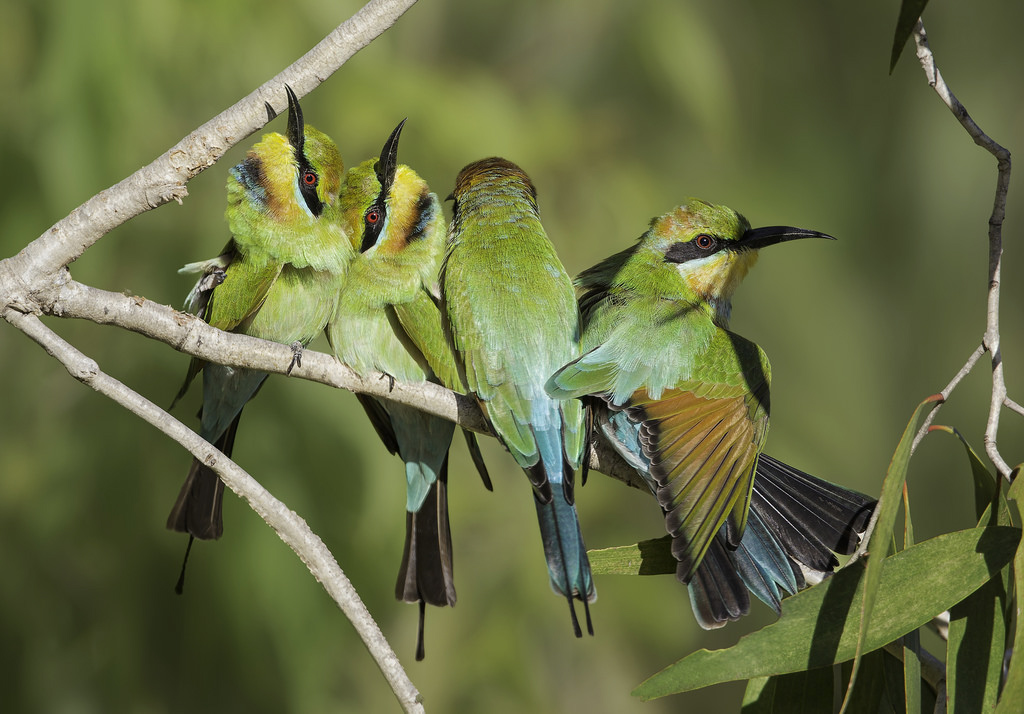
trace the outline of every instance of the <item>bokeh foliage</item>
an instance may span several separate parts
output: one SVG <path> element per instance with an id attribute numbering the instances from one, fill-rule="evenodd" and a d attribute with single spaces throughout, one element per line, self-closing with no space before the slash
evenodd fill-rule
<path id="1" fill-rule="evenodd" d="M 308 121 L 336 137 L 349 165 L 375 153 L 399 119 L 409 116 L 400 152 L 444 197 L 461 165 L 497 153 L 522 164 L 538 186 L 544 220 L 571 274 L 635 240 L 651 218 L 693 195 L 734 206 L 758 225 L 789 224 L 830 232 L 838 243 L 783 246 L 766 255 L 736 296 L 733 327 L 769 352 L 775 376 L 769 452 L 806 470 L 866 492 L 876 492 L 908 415 L 922 397 L 941 388 L 981 338 L 994 161 L 974 146 L 933 95 L 909 52 L 890 78 L 888 66 L 897 3 L 681 2 L 425 0 L 302 102 Z M 185 541 L 162 527 L 189 463 L 187 454 L 158 433 L 76 382 L 29 341 L 9 329 L 0 344 L 4 399 L 0 417 L 0 678 L 8 711 L 372 711 L 393 709 L 394 700 L 353 632 L 295 556 L 237 498 L 227 498 L 225 539 L 195 548 L 185 597 L 172 592 Z M 732 685 L 642 704 L 628 694 L 644 678 L 698 647 L 720 648 L 773 619 L 765 608 L 720 632 L 702 633 L 693 622 L 684 590 L 670 578 L 599 577 L 594 639 L 573 640 L 564 609 L 548 588 L 525 479 L 494 443 L 486 444 L 497 492 L 483 492 L 458 444 L 452 468 L 452 516 L 459 604 L 454 610 L 428 612 L 427 660 L 412 664 L 416 610 L 392 600 L 403 525 L 401 466 L 380 447 L 351 395 L 274 377 L 246 413 L 234 452 L 239 462 L 306 519 L 331 547 L 397 649 L 432 711 L 659 711 L 736 707 L 743 687 Z M 1 256 L 11 255 L 88 197 L 117 181 L 280 70 L 360 6 L 360 2 L 187 2 L 8 2 L 0 28 Z M 179 306 L 190 284 L 175 268 L 215 253 L 227 238 L 223 215 L 225 171 L 245 153 L 241 146 L 189 185 L 190 198 L 137 218 L 111 233 L 71 267 L 77 280 Z M 1000 0 L 982 3 L 992 22 L 980 22 L 973 3 L 932 3 L 927 20 L 930 38 L 944 76 L 985 130 L 1012 151 L 1024 144 L 1024 96 L 1018 84 L 1024 49 L 1016 38 L 1024 7 Z M 110 372 L 161 405 L 171 402 L 189 358 L 137 336 L 89 324 L 47 321 Z M 910 466 L 916 540 L 974 525 L 972 483 L 954 440 L 929 438 Z M 610 546 L 660 536 L 663 524 L 651 498 L 595 474 L 578 496 L 588 546 Z M 1010 389 L 1024 385 L 1020 229 L 1012 193 L 1005 234 L 1003 353 Z M 984 368 L 958 390 L 941 417 L 979 446 L 989 397 Z M 1021 462 L 1022 423 L 1007 416 L 1000 436 L 1008 462 Z M 175 414 L 190 418 L 199 403 L 195 392 Z"/>

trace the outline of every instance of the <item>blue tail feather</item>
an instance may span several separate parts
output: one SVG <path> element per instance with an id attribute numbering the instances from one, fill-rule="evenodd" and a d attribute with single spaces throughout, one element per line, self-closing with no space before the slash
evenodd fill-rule
<path id="1" fill-rule="evenodd" d="M 535 502 L 552 588 L 559 594 L 591 602 L 597 599 L 587 555 L 574 504 L 568 504 L 557 492 L 551 502 L 546 504 L 535 498 Z"/>
<path id="2" fill-rule="evenodd" d="M 534 432 L 541 460 L 537 467 L 543 470 L 548 482 L 552 484 L 550 504 L 537 499 L 538 516 L 553 586 L 560 594 L 577 597 L 587 601 L 595 599 L 589 564 L 574 504 L 573 491 L 573 470 L 564 457 L 560 408 L 556 402 L 549 401 L 543 414 L 538 414 L 539 409 L 534 409 Z M 545 424 L 548 428 L 537 428 Z"/>
<path id="3" fill-rule="evenodd" d="M 386 407 L 396 439 L 399 453 L 404 462 L 407 482 L 407 499 L 406 510 L 412 513 L 419 512 L 431 487 L 437 480 L 446 461 L 448 452 L 456 426 L 451 422 L 400 404 L 387 403 Z"/>
<path id="4" fill-rule="evenodd" d="M 745 615 L 750 607 L 742 603 L 748 590 L 779 613 L 781 609 L 782 589 L 793 594 L 806 586 L 803 567 L 827 577 L 838 564 L 833 551 L 851 552 L 864 529 L 875 504 L 873 499 L 814 477 L 762 454 L 759 459 L 747 525 L 739 545 L 734 551 L 726 550 L 724 530 L 719 532 L 689 586 L 691 604 L 702 627 L 708 630 Z"/>
<path id="5" fill-rule="evenodd" d="M 804 582 L 799 570 L 787 555 L 783 547 L 765 525 L 756 510 L 752 510 L 740 544 L 735 550 L 728 548 L 724 524 L 717 534 L 688 586 L 692 609 L 700 625 L 705 629 L 713 629 L 738 619 L 750 611 L 748 591 L 781 615 L 781 588 L 794 595 Z"/>
<path id="6" fill-rule="evenodd" d="M 798 569 L 792 562 L 777 539 L 770 533 L 757 512 L 752 510 L 740 545 L 733 554 L 737 569 L 747 588 L 759 599 L 778 613 L 782 612 L 780 587 L 790 594 L 795 594 L 802 582 Z"/>

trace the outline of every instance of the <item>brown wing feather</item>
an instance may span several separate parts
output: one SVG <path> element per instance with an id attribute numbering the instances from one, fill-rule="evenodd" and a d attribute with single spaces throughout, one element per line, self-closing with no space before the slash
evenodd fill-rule
<path id="1" fill-rule="evenodd" d="M 742 389 L 728 395 L 699 396 L 689 389 L 668 389 L 655 401 L 643 389 L 636 392 L 625 407 L 631 418 L 641 423 L 640 442 L 651 463 L 650 470 L 658 485 L 658 497 L 666 516 L 666 526 L 673 539 L 673 553 L 680 562 L 679 572 L 687 582 L 691 578 L 715 535 L 726 520 L 733 521 L 738 539 L 745 522 L 756 459 L 764 440 L 765 422 L 757 413 L 752 417 Z"/>

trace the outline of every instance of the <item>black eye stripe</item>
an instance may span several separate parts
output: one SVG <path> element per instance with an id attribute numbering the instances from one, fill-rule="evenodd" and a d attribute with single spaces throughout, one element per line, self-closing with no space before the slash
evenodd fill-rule
<path id="1" fill-rule="evenodd" d="M 387 216 L 386 209 L 386 204 L 382 197 L 379 197 L 377 201 L 368 209 L 364 215 L 364 230 L 360 248 L 360 252 L 365 252 L 375 245 L 379 237 Z M 377 220 L 373 222 L 369 221 L 369 217 L 374 211 L 377 215 Z"/>
<path id="2" fill-rule="evenodd" d="M 709 256 L 719 251 L 723 246 L 722 241 L 708 234 L 700 234 L 689 241 L 673 243 L 665 253 L 665 260 L 669 262 L 682 263 Z"/>
<path id="3" fill-rule="evenodd" d="M 300 154 L 298 164 L 298 184 L 300 192 L 306 204 L 310 211 L 315 217 L 319 217 L 323 210 L 323 204 L 318 195 L 316 189 L 319 183 L 319 175 L 309 163 L 304 154 Z M 306 183 L 306 177 L 307 173 L 311 173 L 316 177 L 316 181 L 311 184 Z"/>

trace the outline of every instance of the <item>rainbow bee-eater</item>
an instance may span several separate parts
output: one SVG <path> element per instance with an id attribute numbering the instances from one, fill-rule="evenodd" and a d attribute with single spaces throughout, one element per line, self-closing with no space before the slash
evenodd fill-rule
<path id="1" fill-rule="evenodd" d="M 342 217 L 356 254 L 353 260 L 335 312 L 328 327 L 328 337 L 337 358 L 362 376 L 377 370 L 401 382 L 433 381 L 461 391 L 457 369 L 443 334 L 437 300 L 437 277 L 445 239 L 445 223 L 439 199 L 416 172 L 396 160 L 404 120 L 388 138 L 378 159 L 366 161 L 346 172 L 342 194 Z M 448 508 L 448 453 L 455 427 L 454 423 L 398 403 L 357 395 L 385 446 L 404 460 L 407 487 L 405 548 L 396 586 L 397 599 L 420 604 L 420 621 L 416 659 L 424 657 L 423 628 L 425 605 L 454 606 L 456 602 Z M 470 448 L 486 485 L 490 487 L 474 438 L 467 433 Z"/>
<path id="2" fill-rule="evenodd" d="M 553 371 L 578 355 L 579 315 L 572 285 L 540 221 L 536 191 L 525 171 L 500 157 L 471 163 L 460 171 L 455 184 L 453 214 L 441 276 L 442 305 L 447 335 L 458 360 L 464 382 L 492 424 L 494 432 L 524 470 L 531 482 L 552 589 L 567 598 L 575 634 L 582 636 L 572 599 L 583 601 L 588 631 L 592 633 L 589 606 L 596 593 L 574 503 L 574 472 L 580 465 L 584 443 L 583 411 L 579 400 L 551 398 L 543 387 Z"/>
<path id="3" fill-rule="evenodd" d="M 642 475 L 661 505 L 677 563 L 677 578 L 689 587 L 694 614 L 704 628 L 719 626 L 749 611 L 748 588 L 778 612 L 781 587 L 793 594 L 805 581 L 798 562 L 819 573 L 831 572 L 837 563 L 832 551 L 851 553 L 870 516 L 872 500 L 795 470 L 762 453 L 768 429 L 770 368 L 766 354 L 754 343 L 728 330 L 733 294 L 763 248 L 794 239 L 831 237 L 822 233 L 789 227 L 751 228 L 746 219 L 729 208 L 693 199 L 655 220 L 637 242 L 578 276 L 582 322 L 581 355 L 553 374 L 547 389 L 554 397 L 584 397 L 594 411 L 594 423 L 630 465 Z"/>
<path id="4" fill-rule="evenodd" d="M 228 172 L 226 217 L 232 237 L 218 258 L 188 265 L 179 272 L 203 273 L 185 305 L 214 327 L 292 345 L 297 353 L 322 331 L 334 309 L 348 263 L 353 253 L 339 218 L 339 192 L 344 165 L 337 147 L 327 135 L 304 123 L 301 109 L 292 88 L 285 86 L 289 104 L 286 135 L 268 132 L 248 153 L 245 159 Z M 230 457 L 241 411 L 269 375 L 261 371 L 228 367 L 193 358 L 185 382 L 174 401 L 182 396 L 197 373 L 203 372 L 203 399 L 200 435 Z M 223 484 L 213 470 L 195 459 L 167 522 L 167 527 L 203 540 L 221 537 Z"/>

